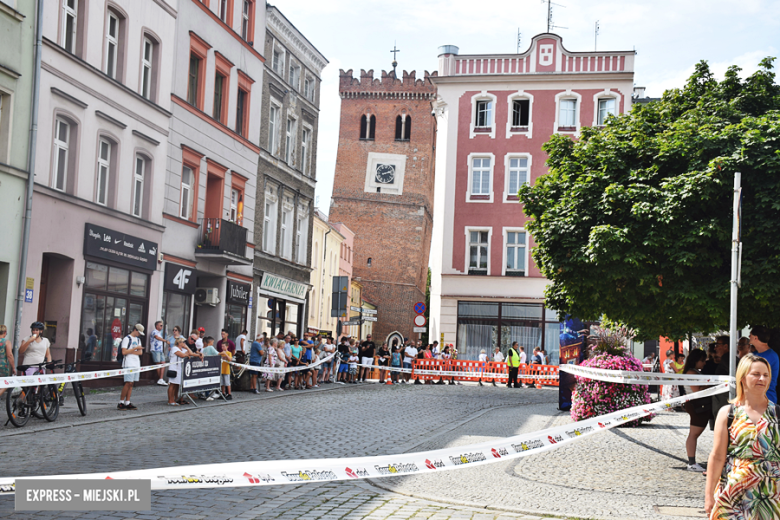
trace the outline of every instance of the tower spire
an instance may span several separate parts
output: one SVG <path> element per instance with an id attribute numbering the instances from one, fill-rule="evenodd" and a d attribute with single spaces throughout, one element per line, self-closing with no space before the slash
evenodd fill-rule
<path id="1" fill-rule="evenodd" d="M 397 77 L 396 70 L 397 65 L 396 54 L 401 51 L 396 48 L 396 42 L 394 42 L 394 46 L 393 50 L 389 51 L 393 54 L 393 62 L 392 60 L 393 72 L 394 76 Z"/>

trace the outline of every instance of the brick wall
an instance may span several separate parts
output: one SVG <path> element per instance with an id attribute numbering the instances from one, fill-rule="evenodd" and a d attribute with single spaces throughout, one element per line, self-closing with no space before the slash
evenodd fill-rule
<path id="1" fill-rule="evenodd" d="M 374 340 L 383 341 L 387 335 L 396 330 L 407 336 L 412 334 L 415 302 L 424 300 L 431 236 L 433 208 L 435 119 L 431 114 L 431 105 L 436 91 L 425 72 L 425 79 L 416 79 L 416 72 L 403 72 L 403 79 L 396 79 L 393 73 L 382 72 L 381 78 L 373 78 L 373 71 L 361 71 L 360 78 L 353 78 L 352 71 L 342 72 L 340 80 L 341 108 L 341 123 L 332 202 L 329 217 L 329 222 L 344 222 L 355 234 L 353 276 L 363 284 L 365 297 L 378 306 L 378 320 L 374 326 Z M 372 152 L 406 156 L 403 191 L 400 195 L 365 191 L 368 156 Z M 408 141 L 395 141 L 396 118 L 399 114 L 411 116 L 411 135 Z M 360 139 L 361 117 L 367 113 L 377 118 L 374 140 Z"/>

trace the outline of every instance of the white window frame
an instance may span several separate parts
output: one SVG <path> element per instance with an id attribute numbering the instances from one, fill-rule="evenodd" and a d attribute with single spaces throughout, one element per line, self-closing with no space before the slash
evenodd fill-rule
<path id="1" fill-rule="evenodd" d="M 296 91 L 300 91 L 300 85 L 302 66 L 296 61 L 290 58 L 290 62 L 287 73 L 287 83 L 293 87 Z"/>
<path id="2" fill-rule="evenodd" d="M 152 81 L 154 52 L 154 42 L 148 37 L 144 36 L 142 44 L 142 56 L 141 91 L 142 98 L 143 97 L 150 100 L 152 99 Z M 147 60 L 146 53 L 147 45 L 149 49 L 149 57 Z"/>
<path id="3" fill-rule="evenodd" d="M 241 8 L 241 19 L 242 23 L 241 28 L 241 34 L 242 38 L 246 41 L 251 41 L 250 38 L 252 35 L 248 34 L 250 26 L 249 7 L 251 3 L 246 0 L 241 0 L 242 3 Z"/>
<path id="4" fill-rule="evenodd" d="M 120 21 L 119 17 L 114 12 L 109 9 L 107 13 L 105 41 L 105 54 L 106 58 L 105 65 L 105 73 L 113 79 L 117 79 L 117 70 L 119 54 L 119 43 Z M 116 35 L 111 35 L 111 19 L 115 20 Z M 111 67 L 112 57 L 113 59 L 113 68 Z M 113 53 L 111 49 L 113 44 Z"/>
<path id="5" fill-rule="evenodd" d="M 301 138 L 301 160 L 300 169 L 304 176 L 310 176 L 310 159 L 311 141 L 313 134 L 313 129 L 304 123 Z"/>
<path id="6" fill-rule="evenodd" d="M 196 180 L 196 174 L 195 169 L 183 163 L 182 168 L 181 188 L 180 199 L 180 209 L 179 214 L 180 218 L 187 220 L 191 219 L 194 202 L 192 199 L 194 192 L 194 187 Z M 184 170 L 186 167 L 190 172 L 190 183 L 184 183 Z M 185 191 L 187 194 L 187 200 L 185 204 Z"/>
<path id="7" fill-rule="evenodd" d="M 292 117 L 288 112 L 285 130 L 285 161 L 291 166 L 295 166 L 295 151 L 298 122 L 296 118 Z"/>
<path id="8" fill-rule="evenodd" d="M 523 135 L 530 139 L 533 137 L 533 112 L 534 96 L 521 90 L 520 90 L 515 93 L 508 96 L 507 101 L 507 109 L 506 138 L 509 138 L 514 135 Z M 512 131 L 513 113 L 513 102 L 516 100 L 529 100 L 529 123 L 527 127 L 527 131 L 514 132 Z"/>
<path id="9" fill-rule="evenodd" d="M 497 96 L 491 94 L 486 91 L 482 91 L 471 97 L 471 114 L 470 137 L 472 139 L 477 135 L 488 135 L 492 138 L 495 138 L 496 122 L 496 118 Z M 476 132 L 476 120 L 477 102 L 479 101 L 487 101 L 492 102 L 491 126 L 487 127 L 478 127 L 481 128 L 490 128 L 490 132 Z"/>
<path id="10" fill-rule="evenodd" d="M 135 156 L 135 161 L 133 169 L 133 185 L 131 213 L 134 216 L 141 218 L 143 211 L 143 205 L 144 179 L 146 172 L 146 165 L 147 161 L 146 157 L 138 153 Z M 140 163 L 141 169 L 140 176 L 138 169 Z"/>
<path id="11" fill-rule="evenodd" d="M 52 188 L 59 191 L 67 192 L 67 185 L 69 170 L 70 143 L 72 135 L 72 126 L 65 118 L 57 117 L 55 120 L 55 124 L 53 140 L 53 156 Z M 65 165 L 63 169 L 62 188 L 57 187 L 59 178 L 58 173 L 59 169 L 60 149 L 65 151 L 64 159 Z M 66 133 L 66 141 L 61 141 L 58 137 L 60 124 L 64 124 L 67 128 Z"/>
<path id="12" fill-rule="evenodd" d="M 282 212 L 280 224 L 280 239 L 281 237 L 279 256 L 284 259 L 288 260 L 292 260 L 293 255 L 293 235 L 292 233 L 294 221 L 294 207 L 289 196 L 284 196 L 285 200 L 282 201 Z"/>
<path id="13" fill-rule="evenodd" d="M 272 98 L 270 103 L 269 112 L 269 152 L 276 157 L 279 151 L 280 118 L 281 112 L 281 104 Z"/>
<path id="14" fill-rule="evenodd" d="M 74 8 L 68 7 L 68 0 L 62 0 L 63 17 L 62 18 L 62 47 L 71 54 L 75 54 L 77 45 L 78 25 L 78 0 L 74 0 Z M 68 48 L 67 43 L 68 39 L 67 28 L 67 22 L 69 17 L 73 18 L 72 37 L 72 48 Z"/>
<path id="15" fill-rule="evenodd" d="M 615 105 L 615 111 L 614 113 L 616 116 L 620 114 L 620 104 L 622 97 L 619 92 L 612 91 L 606 88 L 603 92 L 599 92 L 593 96 L 594 104 L 594 117 L 593 126 L 603 126 L 603 123 L 599 123 L 599 105 L 601 100 L 608 99 L 614 99 Z"/>
<path id="16" fill-rule="evenodd" d="M 231 188 L 230 209 L 230 216 L 229 220 L 232 222 L 237 223 L 238 211 L 238 204 L 239 192 L 236 188 Z"/>
<path id="17" fill-rule="evenodd" d="M 487 276 L 491 276 L 491 261 L 492 255 L 491 251 L 492 235 L 492 227 L 479 226 L 471 227 L 464 227 L 465 233 L 465 250 L 464 273 L 468 275 L 470 267 L 470 246 L 471 248 L 470 235 L 471 232 L 488 232 L 487 253 Z"/>
<path id="18" fill-rule="evenodd" d="M 111 169 L 111 160 L 112 144 L 108 139 L 100 138 L 98 143 L 97 172 L 95 199 L 96 203 L 105 206 L 107 205 L 108 199 L 109 181 Z M 101 156 L 104 143 L 107 147 L 107 156 L 105 159 Z M 104 184 L 103 200 L 101 201 L 100 192 L 101 194 L 101 184 Z"/>
<path id="19" fill-rule="evenodd" d="M 527 159 L 527 176 L 524 184 L 530 184 L 531 177 L 532 157 L 531 153 L 512 153 L 510 154 L 506 154 L 504 158 L 504 191 L 502 201 L 505 203 L 517 204 L 517 199 L 508 200 L 510 196 L 516 196 L 516 191 L 510 191 L 510 167 L 512 159 Z M 518 182 L 518 189 L 522 184 Z"/>
<path id="20" fill-rule="evenodd" d="M 277 230 L 278 200 L 276 195 L 270 189 L 265 192 L 264 211 L 263 244 L 263 251 L 269 254 L 276 254 L 276 234 Z"/>
<path id="21" fill-rule="evenodd" d="M 494 199 L 495 160 L 495 155 L 491 153 L 473 153 L 468 155 L 468 183 L 466 197 L 466 202 L 475 203 L 492 203 Z M 473 159 L 484 159 L 489 157 L 490 161 L 489 188 L 488 199 L 482 200 L 479 199 L 473 200 L 471 195 L 476 195 L 481 196 L 486 194 L 472 192 L 473 180 Z"/>
<path id="22" fill-rule="evenodd" d="M 509 245 L 508 242 L 508 233 L 525 233 L 524 250 L 524 257 L 525 267 L 523 277 L 529 277 L 529 262 L 530 258 L 529 253 L 529 233 L 525 228 L 519 227 L 502 227 L 503 241 L 502 276 L 506 276 L 507 268 L 507 249 Z M 515 243 L 515 249 L 518 249 L 517 245 Z"/>
<path id="23" fill-rule="evenodd" d="M 313 103 L 315 102 L 315 85 L 316 83 L 314 78 L 308 74 L 305 74 L 303 86 L 303 92 L 306 99 Z"/>
<path id="24" fill-rule="evenodd" d="M 219 3 L 218 6 L 219 13 L 218 14 L 219 19 L 228 25 L 231 25 L 231 21 L 227 19 L 228 10 L 227 7 L 228 0 L 218 0 Z"/>
<path id="25" fill-rule="evenodd" d="M 271 58 L 272 59 L 271 68 L 274 72 L 284 80 L 285 64 L 286 51 L 275 39 L 274 41 Z M 274 57 L 277 52 L 279 53 L 279 59 L 277 63 Z"/>
<path id="26" fill-rule="evenodd" d="M 308 251 L 307 247 L 308 237 L 308 208 L 304 205 L 299 205 L 298 210 L 296 233 L 296 244 L 295 248 L 297 259 L 297 264 L 306 265 L 307 261 L 307 255 Z"/>
<path id="27" fill-rule="evenodd" d="M 576 136 L 580 136 L 581 124 L 581 119 L 580 115 L 582 103 L 582 98 L 580 94 L 571 90 L 566 90 L 555 95 L 555 121 L 553 131 L 553 133 L 567 134 Z M 571 131 L 558 131 L 561 126 L 560 116 L 561 102 L 563 100 L 575 100 L 575 130 Z"/>

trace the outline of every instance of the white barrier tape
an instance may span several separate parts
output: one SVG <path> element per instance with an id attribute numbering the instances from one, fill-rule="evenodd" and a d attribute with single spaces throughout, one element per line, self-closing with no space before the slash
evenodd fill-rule
<path id="1" fill-rule="evenodd" d="M 9 377 L 0 379 L 0 388 L 8 388 L 34 386 L 43 384 L 62 383 L 90 380 L 112 377 L 138 372 L 139 373 L 154 370 L 168 366 L 170 363 L 149 366 L 125 368 L 105 371 L 82 372 L 58 374 L 45 374 Z"/>
<path id="2" fill-rule="evenodd" d="M 576 376 L 608 382 L 628 384 L 654 384 L 669 385 L 690 384 L 699 386 L 705 384 L 717 384 L 733 382 L 733 378 L 727 376 L 680 374 L 652 373 L 633 371 L 611 370 L 565 364 L 560 366 L 559 370 L 568 372 Z"/>
<path id="3" fill-rule="evenodd" d="M 236 462 L 228 463 L 184 466 L 119 472 L 53 476 L 22 477 L 35 479 L 54 478 L 83 479 L 150 479 L 152 490 L 175 489 L 260 486 L 388 477 L 451 470 L 509 460 L 557 448 L 574 441 L 660 411 L 666 410 L 693 399 L 710 396 L 728 391 L 728 385 L 724 384 L 706 390 L 657 403 L 642 405 L 566 425 L 492 441 L 459 447 L 404 454 L 355 458 Z M 13 493 L 16 478 L 0 478 L 0 493 Z"/>
<path id="4" fill-rule="evenodd" d="M 283 374 L 292 372 L 313 369 L 329 360 L 336 354 L 331 354 L 315 363 L 308 365 L 304 365 L 293 367 L 283 367 L 283 368 L 263 366 L 256 366 L 236 363 L 234 362 L 229 362 L 229 364 L 243 368 L 252 371 L 256 371 L 266 373 Z"/>
<path id="5" fill-rule="evenodd" d="M 416 375 L 438 376 L 445 377 L 463 377 L 487 379 L 498 379 L 507 377 L 507 373 L 488 373 L 477 371 L 448 371 L 433 369 L 409 369 L 376 365 L 358 364 L 356 366 L 405 373 L 412 373 Z M 519 374 L 518 379 L 535 379 L 556 380 L 559 378 L 558 374 L 542 374 L 530 376 L 523 374 Z"/>

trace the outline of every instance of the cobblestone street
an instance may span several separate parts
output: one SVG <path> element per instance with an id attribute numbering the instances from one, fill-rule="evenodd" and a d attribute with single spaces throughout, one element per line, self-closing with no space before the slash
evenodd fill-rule
<path id="1" fill-rule="evenodd" d="M 163 389 L 154 386 L 138 389 L 132 400 L 141 408 L 138 412 L 116 412 L 117 393 L 105 391 L 88 395 L 89 415 L 80 417 L 72 398 L 56 423 L 33 420 L 24 428 L 0 427 L 2 474 L 23 476 L 125 470 L 203 463 L 380 455 L 471 444 L 569 423 L 569 415 L 557 410 L 557 389 L 507 389 L 503 387 L 394 385 L 369 384 L 356 386 L 327 385 L 317 390 L 256 395 L 237 393 L 234 401 L 171 409 L 164 404 Z M 13 512 L 13 496 L 0 497 L 0 518 L 211 519 L 246 518 L 323 519 L 351 518 L 516 519 L 552 516 L 564 518 L 702 518 L 704 477 L 685 471 L 684 446 L 689 416 L 667 412 L 639 429 L 613 429 L 552 451 L 520 459 L 447 472 L 363 481 L 265 487 L 152 492 L 152 512 L 124 513 L 98 512 L 87 513 Z M 698 460 L 705 461 L 713 438 L 708 430 L 700 439 Z"/>

